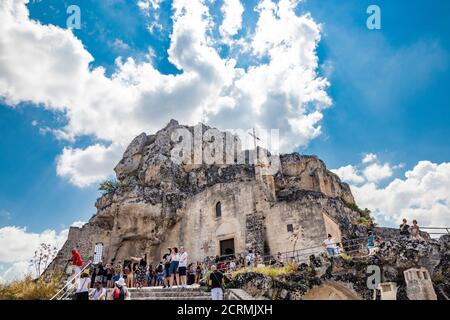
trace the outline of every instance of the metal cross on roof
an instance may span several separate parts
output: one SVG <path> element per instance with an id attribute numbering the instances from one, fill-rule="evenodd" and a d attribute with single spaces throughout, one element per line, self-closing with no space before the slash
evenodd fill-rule
<path id="1" fill-rule="evenodd" d="M 248 133 L 249 135 L 253 137 L 254 145 L 255 152 L 257 152 L 257 140 L 261 141 L 261 139 L 256 135 L 256 131 L 254 127 L 253 129 L 253 133 Z"/>

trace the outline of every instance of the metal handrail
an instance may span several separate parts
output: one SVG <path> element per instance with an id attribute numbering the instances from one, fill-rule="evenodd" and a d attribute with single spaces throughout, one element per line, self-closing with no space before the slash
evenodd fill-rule
<path id="1" fill-rule="evenodd" d="M 293 259 L 299 262 L 312 255 L 320 253 L 325 252 L 323 245 L 317 245 L 312 247 L 297 249 L 299 250 L 287 251 L 279 254 L 283 257 L 283 262 L 286 258 L 286 260 Z M 344 248 L 343 252 L 347 253 L 351 253 L 358 252 L 362 250 L 361 245 L 367 241 L 367 237 L 361 237 L 357 238 L 344 240 L 340 242 L 342 244 L 351 242 L 352 244 L 347 245 L 343 246 Z M 274 259 L 278 254 L 274 255 L 265 255 L 260 257 L 260 261 L 264 264 Z M 228 257 L 237 256 L 235 253 L 230 255 L 224 255 L 219 258 Z M 239 254 L 240 256 L 245 257 L 245 254 Z M 227 266 L 227 261 L 223 261 Z M 215 262 L 210 261 L 211 264 Z M 322 250 L 316 250 L 320 248 Z M 303 252 L 307 250 L 309 252 Z M 253 268 L 255 265 L 252 265 Z"/>
<path id="2" fill-rule="evenodd" d="M 367 237 L 359 237 L 361 238 L 357 238 L 344 240 L 340 242 L 336 242 L 336 244 L 339 243 L 348 248 L 361 245 L 360 241 L 362 240 L 367 241 Z M 323 245 L 318 245 L 309 247 L 305 248 L 301 248 L 296 250 L 281 252 L 280 255 L 285 256 L 289 255 L 287 254 L 297 253 L 296 255 L 298 256 L 298 252 L 315 249 L 322 248 L 323 248 Z M 223 255 L 220 256 L 220 258 L 225 260 L 228 258 L 240 256 L 244 257 L 248 254 L 244 252 L 245 253 L 238 253 Z M 278 252 L 277 254 L 272 254 L 261 256 L 262 261 L 267 260 L 264 258 L 269 258 L 269 259 L 275 256 L 278 256 Z M 345 245 L 348 243 L 352 243 L 353 244 Z M 356 244 L 354 243 L 357 242 Z"/>
<path id="3" fill-rule="evenodd" d="M 308 260 L 308 259 L 311 254 L 312 253 L 306 253 L 298 255 L 292 256 L 289 258 L 292 259 L 297 263 L 303 263 Z M 258 266 L 254 264 L 253 265 L 240 267 L 233 270 L 228 269 L 228 263 L 227 265 L 226 263 L 227 267 L 225 271 L 224 270 L 225 274 L 231 274 L 232 271 L 235 271 L 245 269 L 251 270 L 253 268 L 258 268 Z M 363 244 L 362 242 L 357 244 L 353 246 L 358 246 L 358 248 L 350 250 L 346 250 L 341 253 L 351 254 L 350 253 L 360 252 L 362 248 L 359 247 Z M 267 265 L 263 260 L 263 265 L 271 267 L 276 267 L 280 265 L 276 263 Z M 337 254 L 334 256 L 338 256 L 341 254 Z M 325 253 L 325 251 L 322 252 Z M 282 262 L 285 263 L 287 262 Z"/>
<path id="4" fill-rule="evenodd" d="M 420 230 L 424 230 L 422 229 L 429 230 L 444 230 L 447 232 L 445 233 L 432 233 L 435 234 L 450 234 L 450 227 L 420 227 Z"/>
<path id="5" fill-rule="evenodd" d="M 91 261 L 87 261 L 89 262 L 76 274 L 71 277 L 67 280 L 65 285 L 49 300 L 54 300 L 60 293 L 70 285 L 72 285 L 73 280 L 74 280 L 89 267 L 92 263 Z M 67 293 L 67 291 L 58 299 L 59 300 L 64 297 Z"/>

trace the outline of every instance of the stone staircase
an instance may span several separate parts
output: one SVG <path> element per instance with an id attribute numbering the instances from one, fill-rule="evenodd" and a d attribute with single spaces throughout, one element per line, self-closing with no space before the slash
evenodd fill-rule
<path id="1" fill-rule="evenodd" d="M 179 287 L 171 288 L 154 287 L 134 288 L 128 288 L 131 295 L 131 300 L 211 300 L 211 296 L 210 292 L 206 292 L 204 289 L 197 286 L 198 287 L 177 288 Z"/>
<path id="2" fill-rule="evenodd" d="M 131 288 L 128 289 L 131 295 L 131 300 L 211 300 L 211 296 L 210 292 L 205 291 L 205 288 L 196 285 L 183 288 L 175 287 L 170 289 L 168 288 L 157 287 Z M 254 300 L 254 298 L 241 289 L 227 289 L 223 299 L 228 300 Z M 108 289 L 108 296 L 112 295 L 112 289 Z"/>

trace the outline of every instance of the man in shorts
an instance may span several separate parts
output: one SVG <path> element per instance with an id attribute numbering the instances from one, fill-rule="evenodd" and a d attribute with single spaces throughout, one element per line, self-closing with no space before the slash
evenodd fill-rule
<path id="1" fill-rule="evenodd" d="M 188 253 L 184 250 L 184 247 L 180 247 L 180 258 L 178 268 L 179 275 L 181 287 L 184 288 L 186 288 L 187 280 L 186 274 L 187 268 Z"/>

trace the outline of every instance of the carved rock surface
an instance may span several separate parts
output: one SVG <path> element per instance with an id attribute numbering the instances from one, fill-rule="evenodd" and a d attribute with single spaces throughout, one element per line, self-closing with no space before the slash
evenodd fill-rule
<path id="1" fill-rule="evenodd" d="M 341 225 L 342 229 L 350 230 L 353 221 L 359 217 L 359 213 L 346 206 L 355 202 L 347 184 L 341 182 L 337 176 L 328 170 L 323 162 L 315 156 L 308 156 L 295 153 L 280 156 L 281 169 L 273 176 L 272 183 L 274 199 L 270 200 L 270 194 L 263 192 L 255 174 L 255 165 L 251 163 L 237 164 L 191 164 L 186 161 L 180 163 L 172 160 L 171 153 L 175 145 L 172 138 L 177 129 L 185 129 L 192 133 L 197 129 L 182 125 L 172 119 L 166 127 L 151 135 L 143 133 L 134 139 L 124 153 L 115 170 L 120 187 L 113 192 L 101 196 L 96 203 L 97 212 L 86 225 L 70 233 L 67 242 L 49 269 L 63 267 L 72 247 L 78 247 L 85 260 L 93 256 L 93 249 L 97 241 L 104 244 L 103 255 L 105 261 L 122 261 L 132 256 L 142 256 L 144 252 L 155 262 L 160 259 L 168 245 L 178 244 L 191 235 L 198 235 L 207 228 L 217 227 L 206 224 L 205 215 L 212 215 L 213 205 L 209 208 L 209 203 L 225 198 L 235 202 L 230 209 L 224 202 L 223 210 L 231 216 L 229 226 L 219 230 L 235 227 L 240 215 L 244 215 L 283 209 L 287 216 L 294 215 L 303 210 L 304 216 L 311 217 L 312 224 L 316 223 L 313 216 L 327 213 Z M 202 239 L 192 244 L 197 249 L 216 250 L 218 243 L 207 239 Z M 196 221 L 190 229 L 180 224 L 189 216 Z M 209 127 L 200 124 L 200 132 L 206 132 Z M 210 140 L 201 142 L 204 149 L 209 146 Z M 200 202 L 205 201 L 198 205 L 193 205 L 193 198 Z M 208 235 L 215 235 L 215 229 L 208 230 Z M 241 234 L 245 231 L 237 230 L 236 234 Z M 245 244 L 236 243 L 243 248 Z M 238 194 L 239 190 L 248 190 Z M 241 151 L 248 155 L 249 151 Z M 191 229 L 198 228 L 198 232 Z"/>
<path id="2" fill-rule="evenodd" d="M 381 269 L 381 282 L 394 282 L 398 285 L 397 300 L 408 300 L 406 285 L 404 277 L 404 271 L 413 268 L 419 268 L 423 267 L 429 270 L 434 288 L 439 300 L 450 300 L 450 236 L 443 236 L 439 239 L 430 239 L 419 242 L 410 240 L 402 241 L 391 239 L 382 244 L 379 251 L 371 256 L 364 255 L 360 256 L 355 256 L 350 260 L 339 257 L 330 258 L 325 254 L 311 257 L 309 261 L 298 266 L 297 271 L 279 276 L 269 281 L 266 276 L 255 272 L 241 273 L 236 276 L 233 283 L 236 287 L 244 289 L 256 297 L 264 296 L 270 299 L 288 300 L 309 299 L 336 299 L 358 299 L 373 300 L 373 290 L 369 289 L 367 285 L 368 278 L 373 272 L 367 273 L 369 266 L 377 266 Z"/>

